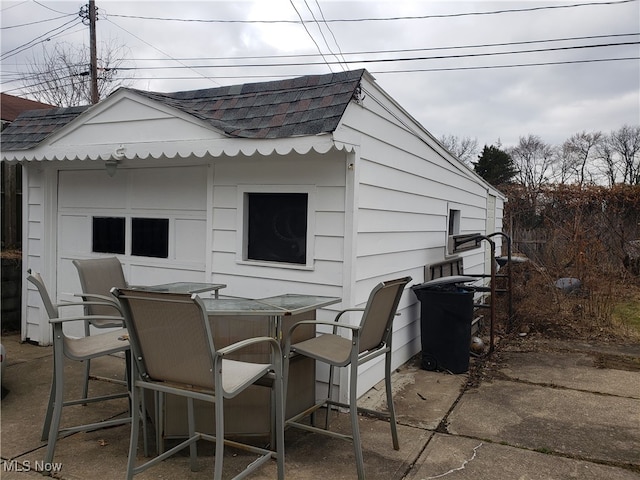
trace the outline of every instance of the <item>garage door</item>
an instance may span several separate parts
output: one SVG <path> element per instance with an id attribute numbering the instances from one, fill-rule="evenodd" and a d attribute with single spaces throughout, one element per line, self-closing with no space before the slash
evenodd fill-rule
<path id="1" fill-rule="evenodd" d="M 150 284 L 174 281 L 205 281 L 206 244 L 207 166 L 169 168 L 119 169 L 112 178 L 103 170 L 76 170 L 60 171 L 58 179 L 58 205 L 57 274 L 58 296 L 61 300 L 70 299 L 80 288 L 77 272 L 71 261 L 75 258 L 92 258 L 117 255 L 123 265 L 125 277 L 130 284 Z M 70 332 L 81 334 L 82 326 L 70 326 Z"/>

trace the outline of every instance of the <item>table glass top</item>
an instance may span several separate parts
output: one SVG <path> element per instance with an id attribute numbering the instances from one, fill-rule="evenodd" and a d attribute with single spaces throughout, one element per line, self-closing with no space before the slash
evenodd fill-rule
<path id="1" fill-rule="evenodd" d="M 252 314 L 261 315 L 279 315 L 283 313 L 281 309 L 265 303 L 256 300 L 239 298 L 202 298 L 208 314 L 227 315 Z"/>
<path id="2" fill-rule="evenodd" d="M 319 308 L 333 304 L 338 303 L 341 299 L 334 297 L 316 296 L 312 295 L 290 294 L 285 294 L 277 296 L 260 299 L 259 301 L 267 304 L 281 308 L 288 311 L 294 311 L 300 309 L 314 309 Z"/>
<path id="3" fill-rule="evenodd" d="M 214 298 L 203 298 L 202 300 L 209 314 L 216 315 L 246 314 L 267 315 L 292 315 L 324 307 L 341 301 L 341 298 L 309 295 L 286 294 L 260 299 L 249 299 L 225 297 L 216 299 Z"/>
<path id="4" fill-rule="evenodd" d="M 154 292 L 181 293 L 200 293 L 214 290 L 218 290 L 227 287 L 223 284 L 216 284 L 200 282 L 174 282 L 165 284 L 146 286 L 136 286 L 131 288 Z"/>

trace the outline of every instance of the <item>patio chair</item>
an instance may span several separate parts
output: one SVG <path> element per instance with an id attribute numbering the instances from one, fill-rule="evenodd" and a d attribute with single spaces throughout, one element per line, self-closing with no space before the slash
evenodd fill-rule
<path id="1" fill-rule="evenodd" d="M 286 421 L 286 427 L 294 427 L 353 442 L 359 480 L 365 478 L 362 450 L 358 422 L 358 411 L 364 412 L 389 419 L 394 450 L 399 450 L 399 445 L 391 385 L 392 323 L 396 314 L 399 302 L 404 290 L 411 277 L 405 277 L 379 283 L 371 292 L 365 308 L 351 308 L 340 311 L 333 321 L 301 321 L 291 327 L 285 339 L 285 387 L 290 358 L 299 354 L 329 364 L 328 396 L 310 408 Z M 379 412 L 357 407 L 357 390 L 358 366 L 385 354 L 385 381 L 388 412 Z M 349 405 L 332 400 L 334 368 L 350 366 L 349 384 Z M 332 406 L 349 408 L 350 414 L 352 435 L 345 435 L 329 430 L 329 414 Z M 333 326 L 333 333 L 321 335 L 295 344 L 291 344 L 292 333 L 300 326 L 309 324 Z M 345 312 L 363 311 L 359 326 L 338 322 Z M 326 407 L 327 411 L 324 429 L 314 426 L 315 412 L 322 407 Z M 339 329 L 351 330 L 351 338 L 346 338 L 337 334 Z M 302 418 L 312 415 L 312 424 L 301 423 Z"/>
<path id="2" fill-rule="evenodd" d="M 214 479 L 222 479 L 224 447 L 229 445 L 260 455 L 235 478 L 242 478 L 272 458 L 277 460 L 278 479 L 284 479 L 284 421 L 282 355 L 279 343 L 273 337 L 257 337 L 241 341 L 216 350 L 205 306 L 197 295 L 164 293 L 114 288 L 113 293 L 121 302 L 132 348 L 132 402 L 133 420 L 127 469 L 127 480 L 188 446 L 190 450 L 190 464 L 193 471 L 197 469 L 196 442 L 201 439 L 215 442 Z M 187 398 L 188 439 L 136 467 L 136 460 L 139 426 L 139 404 L 143 390 L 173 394 Z M 272 416 L 272 450 L 225 439 L 224 432 L 224 401 L 241 393 L 252 385 L 270 386 L 275 401 Z M 197 432 L 195 428 L 194 399 L 214 403 L 215 435 Z M 252 363 L 228 359 L 229 354 L 260 343 L 269 344 L 272 363 Z"/>
<path id="3" fill-rule="evenodd" d="M 95 300 L 85 305 L 85 314 L 90 317 L 85 323 L 85 336 L 89 336 L 91 332 L 91 326 L 98 328 L 124 327 L 122 320 L 105 320 L 97 319 L 99 315 L 121 316 L 119 302 L 109 293 L 112 287 L 127 287 L 120 261 L 115 256 L 106 258 L 86 259 L 75 259 L 71 261 L 78 271 L 82 292 L 82 298 L 86 301 Z M 90 374 L 91 363 L 89 359 L 85 362 L 83 396 L 87 399 Z"/>
<path id="4" fill-rule="evenodd" d="M 60 424 L 63 407 L 104 401 L 130 396 L 128 391 L 106 395 L 64 401 L 65 379 L 64 357 L 76 361 L 87 361 L 93 358 L 128 351 L 129 347 L 126 329 L 122 328 L 107 333 L 93 335 L 89 337 L 73 338 L 66 335 L 63 330 L 63 323 L 71 321 L 85 321 L 89 319 L 87 315 L 68 317 L 61 317 L 59 313 L 60 307 L 77 306 L 86 306 L 87 302 L 75 302 L 63 303 L 54 305 L 39 273 L 28 274 L 27 280 L 35 285 L 39 292 L 53 331 L 53 372 L 51 389 L 42 434 L 42 441 L 49 440 L 44 461 L 45 465 L 52 462 L 57 439 L 60 435 L 83 431 L 90 431 L 102 428 L 129 423 L 132 418 L 121 418 L 86 424 L 61 429 Z M 90 320 L 123 321 L 122 317 L 104 315 Z"/>

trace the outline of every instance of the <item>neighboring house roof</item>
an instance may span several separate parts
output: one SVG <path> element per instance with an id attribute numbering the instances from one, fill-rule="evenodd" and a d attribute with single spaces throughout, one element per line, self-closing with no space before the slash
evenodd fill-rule
<path id="1" fill-rule="evenodd" d="M 56 108 L 55 106 L 15 96 L 4 93 L 0 93 L 0 114 L 2 122 L 13 122 L 19 114 L 27 110 L 46 109 Z"/>
<path id="2" fill-rule="evenodd" d="M 179 110 L 200 119 L 230 137 L 257 139 L 269 139 L 316 135 L 335 131 L 351 99 L 358 98 L 360 82 L 365 69 L 321 75 L 311 75 L 291 79 L 171 93 L 161 93 L 123 88 L 139 95 Z M 36 146 L 47 137 L 73 120 L 90 107 L 86 106 L 42 111 L 32 111 L 23 113 L 2 133 L 1 144 L 3 150 L 26 150 Z"/>

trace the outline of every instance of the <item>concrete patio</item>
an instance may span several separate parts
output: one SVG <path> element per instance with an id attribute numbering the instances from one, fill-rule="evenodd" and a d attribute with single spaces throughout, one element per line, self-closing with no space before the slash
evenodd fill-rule
<path id="1" fill-rule="evenodd" d="M 525 341 L 501 345 L 482 370 L 470 376 L 423 371 L 415 360 L 399 368 L 394 375 L 395 400 L 399 423 L 400 451 L 393 451 L 388 423 L 361 416 L 361 430 L 367 478 L 388 480 L 465 479 L 483 480 L 540 479 L 640 479 L 640 345 L 591 344 L 577 341 Z M 42 478 L 33 468 L 43 459 L 45 443 L 39 440 L 51 377 L 51 348 L 19 343 L 19 334 L 1 337 L 9 359 L 1 382 L 10 392 L 1 402 L 1 452 L 0 477 L 5 480 L 24 480 Z M 70 480 L 91 478 L 124 479 L 129 439 L 129 425 L 87 433 L 77 433 L 58 441 L 53 467 L 62 467 L 53 477 Z M 351 445 L 342 441 L 292 429 L 286 432 L 286 478 L 339 480 L 357 478 Z M 190 472 L 186 455 L 180 454 L 135 477 L 139 479 L 201 479 L 213 477 L 213 457 L 210 445 L 199 447 L 200 472 Z M 67 408 L 63 416 L 63 424 L 127 414 L 125 399 L 108 404 Z M 98 373 L 115 379 L 123 376 L 122 358 L 108 358 L 96 363 Z M 249 462 L 245 453 L 227 450 L 224 469 L 229 478 Z M 383 403 L 384 389 L 374 388 L 360 402 L 369 406 Z M 275 479 L 275 461 L 249 478 Z M 348 431 L 348 416 L 339 414 L 332 422 L 332 428 Z M 93 381 L 92 388 L 109 391 L 122 387 L 107 381 Z M 69 374 L 79 377 L 80 369 L 69 363 Z"/>

